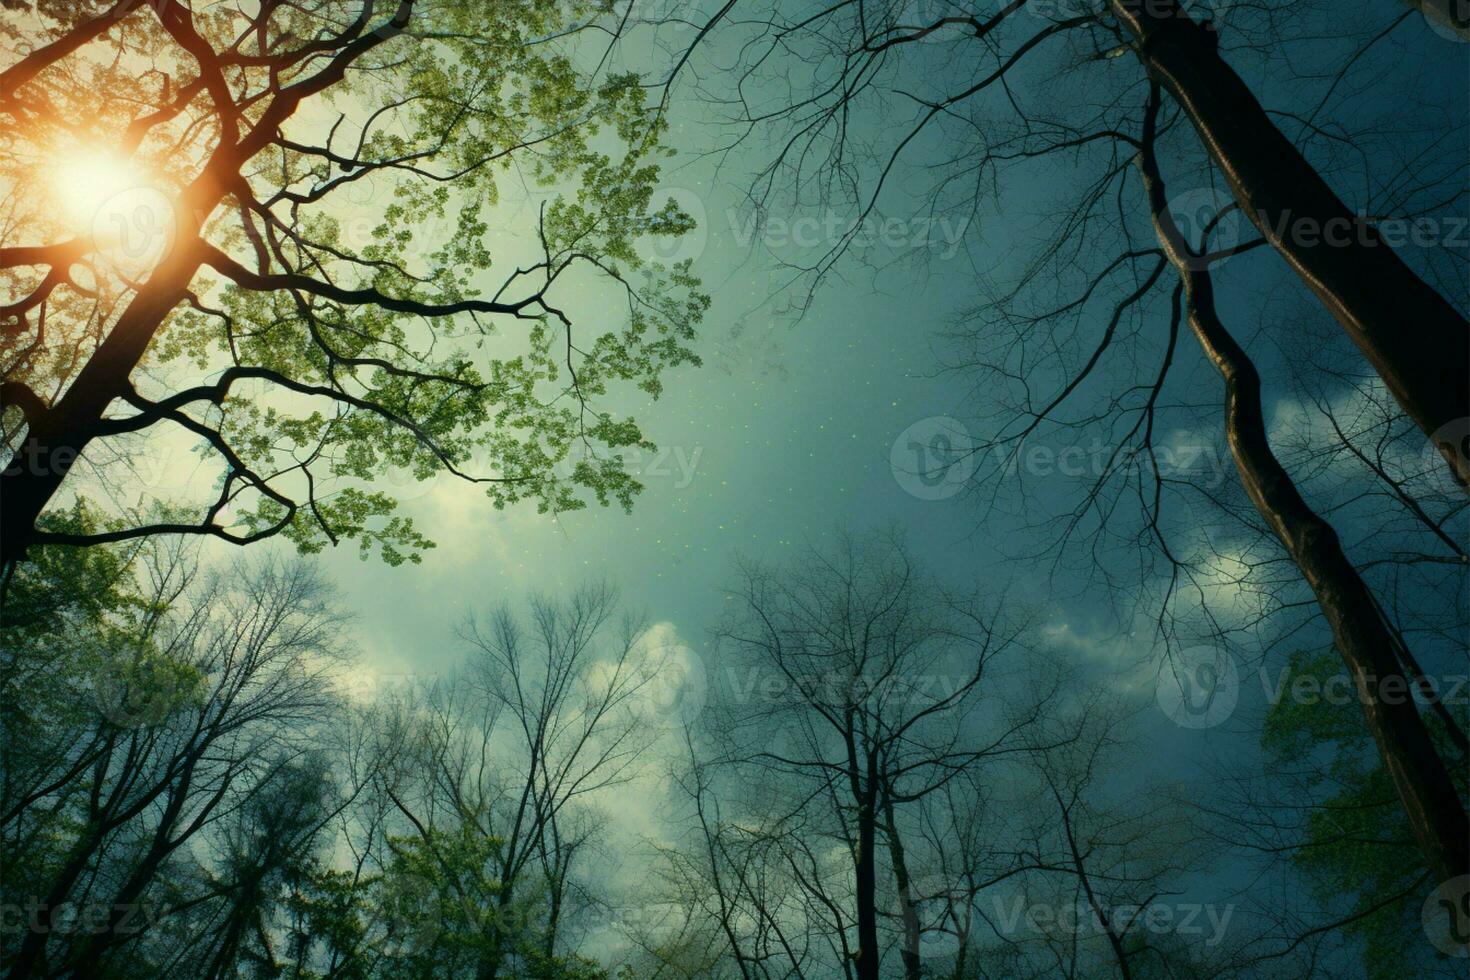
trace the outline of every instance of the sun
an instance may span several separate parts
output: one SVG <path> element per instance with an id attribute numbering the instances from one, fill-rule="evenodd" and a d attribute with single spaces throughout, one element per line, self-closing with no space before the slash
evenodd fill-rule
<path id="1" fill-rule="evenodd" d="M 142 164 L 107 148 L 80 146 L 66 153 L 50 178 L 60 223 L 75 236 L 90 239 L 97 252 L 119 266 L 134 267 L 151 265 L 163 254 L 172 238 L 175 218 L 173 199 L 161 186 L 161 181 Z"/>
<path id="2" fill-rule="evenodd" d="M 133 161 L 108 150 L 83 147 L 68 153 L 53 173 L 54 191 L 64 213 L 60 216 L 78 233 L 89 233 L 98 214 L 107 209 L 109 201 L 134 189 L 149 186 L 148 178 L 142 167 Z"/>

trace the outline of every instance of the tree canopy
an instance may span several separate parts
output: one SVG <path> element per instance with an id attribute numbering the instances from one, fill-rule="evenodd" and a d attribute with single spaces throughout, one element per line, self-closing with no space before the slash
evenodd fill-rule
<path id="1" fill-rule="evenodd" d="M 665 368 L 697 361 L 690 345 L 707 303 L 686 262 L 667 268 L 640 257 L 639 240 L 688 232 L 692 219 L 671 202 L 654 200 L 664 121 L 639 76 L 606 68 L 619 21 L 603 3 L 317 2 L 236 6 L 121 2 L 43 5 L 3 27 L 9 46 L 25 54 L 0 74 L 0 113 L 8 119 L 0 154 L 9 196 L 1 251 L 5 429 L 4 534 L 7 560 L 36 543 L 117 541 L 163 531 L 212 535 L 239 544 L 282 533 L 307 551 L 352 538 L 396 564 L 429 545 L 371 479 L 391 465 L 422 479 L 439 470 L 482 485 L 498 507 L 527 498 L 545 510 L 630 502 L 640 487 L 618 464 L 618 450 L 648 444 L 637 423 L 607 403 L 619 388 L 657 397 Z M 86 536 L 36 525 L 49 506 L 123 474 L 141 439 L 167 428 L 200 445 L 216 476 L 214 494 L 155 513 L 115 514 L 106 528 Z M 510 185 L 523 207 L 511 213 L 502 190 Z"/>

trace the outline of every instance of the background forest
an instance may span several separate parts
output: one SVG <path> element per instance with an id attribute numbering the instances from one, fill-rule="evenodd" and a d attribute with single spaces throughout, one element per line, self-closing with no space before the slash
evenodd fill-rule
<path id="1" fill-rule="evenodd" d="M 1470 967 L 1466 486 L 1470 484 L 1469 12 L 1459 0 L 1341 4 L 1231 0 L 690 0 L 4 0 L 0 14 L 0 428 L 8 461 L 0 479 L 0 969 L 7 977 L 622 978 L 1464 977 Z"/>

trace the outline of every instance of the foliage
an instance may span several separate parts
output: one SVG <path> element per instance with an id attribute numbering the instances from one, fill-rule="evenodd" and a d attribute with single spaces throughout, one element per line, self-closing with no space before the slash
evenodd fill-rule
<path id="1" fill-rule="evenodd" d="M 242 543 L 281 533 L 307 553 L 350 539 L 392 564 L 417 560 L 430 543 L 375 481 L 391 466 L 420 481 L 445 472 L 483 487 L 496 508 L 531 499 L 543 513 L 616 503 L 627 510 L 642 486 L 621 465 L 622 450 L 652 447 L 637 423 L 609 407 L 613 397 L 658 397 L 666 369 L 699 363 L 691 344 L 709 302 L 687 261 L 667 268 L 640 256 L 640 239 L 688 233 L 693 219 L 656 195 L 665 122 L 636 74 L 603 70 L 606 4 L 541 0 L 488 4 L 430 0 L 390 7 L 318 0 L 312 3 L 180 10 L 168 4 L 48 6 L 5 31 L 40 57 L 102 16 L 105 27 L 73 56 L 55 55 L 32 77 L 6 72 L 0 111 L 18 122 L 0 143 L 0 178 L 17 197 L 43 204 L 21 214 L 6 239 L 39 247 L 4 252 L 0 275 L 22 300 L 4 308 L 5 442 L 24 461 L 25 439 L 39 434 L 79 452 L 102 479 L 122 471 L 141 440 L 170 429 L 194 440 L 217 474 L 213 500 L 179 501 L 194 517 L 112 529 L 104 536 L 39 527 L 32 540 L 87 543 L 179 530 Z M 98 156 L 139 185 L 101 203 L 80 229 L 58 218 L 55 158 Z M 146 244 L 168 231 L 160 255 L 118 256 L 98 228 L 116 217 Z M 113 408 L 97 419 L 75 415 L 66 394 L 89 369 L 89 385 L 112 394 Z M 137 369 L 120 352 L 119 322 L 153 339 Z"/>
<path id="2" fill-rule="evenodd" d="M 1343 907 L 1344 932 L 1360 942 L 1365 971 L 1373 978 L 1403 977 L 1406 964 L 1417 963 L 1427 973 L 1433 964 L 1449 969 L 1453 962 L 1424 943 L 1420 920 L 1421 905 L 1433 884 L 1372 739 L 1361 720 L 1361 708 L 1355 692 L 1353 697 L 1282 697 L 1270 708 L 1260 742 L 1275 766 L 1300 768 L 1306 762 L 1315 801 L 1305 820 L 1303 837 L 1291 858 L 1324 908 Z M 1290 657 L 1287 676 L 1297 683 L 1309 678 L 1311 691 L 1330 691 L 1344 679 L 1341 658 L 1331 650 L 1295 652 Z M 1445 759 L 1456 755 L 1441 718 L 1426 711 L 1430 729 Z M 1464 794 L 1467 776 L 1462 765 L 1451 770 Z M 1457 705 L 1460 726 L 1465 725 L 1464 705 Z"/>

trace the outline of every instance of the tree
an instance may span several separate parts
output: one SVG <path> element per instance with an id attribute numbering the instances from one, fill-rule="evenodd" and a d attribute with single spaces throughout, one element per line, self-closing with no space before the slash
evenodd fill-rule
<path id="1" fill-rule="evenodd" d="M 975 596 L 949 596 L 921 571 L 897 538 L 876 536 L 866 539 L 843 538 L 830 550 L 813 550 L 786 569 L 744 563 L 729 619 L 718 629 L 719 654 L 746 689 L 722 701 L 714 760 L 744 786 L 770 779 L 769 797 L 756 812 L 725 816 L 754 847 L 769 849 L 805 892 L 806 914 L 859 978 L 878 978 L 885 951 L 880 939 L 880 861 L 886 850 L 901 890 L 907 887 L 897 811 L 914 805 L 967 771 L 1019 749 L 1018 736 L 1035 723 L 1047 692 L 1037 689 L 1004 708 L 987 697 L 996 661 L 1019 642 Z M 767 907 L 758 914 L 775 930 L 785 927 L 788 913 Z M 704 834 L 718 844 L 728 833 L 712 813 Z M 900 951 L 906 975 L 917 976 L 920 967 L 908 947 Z M 725 902 L 750 891 L 737 876 Z M 831 851 L 839 845 L 845 858 L 834 862 Z"/>
<path id="2" fill-rule="evenodd" d="M 1103 498 L 1106 483 L 1136 476 L 1143 521 L 1136 538 L 1158 547 L 1170 569 L 1168 590 L 1158 610 L 1159 631 L 1168 640 L 1177 582 L 1189 573 L 1162 516 L 1167 484 L 1190 481 L 1160 470 L 1157 453 L 1166 379 L 1175 368 L 1180 310 L 1231 387 L 1224 427 L 1247 494 L 1313 591 L 1343 655 L 1363 683 L 1394 687 L 1406 677 L 1391 630 L 1332 529 L 1308 507 L 1266 445 L 1258 379 L 1239 345 L 1200 333 L 1197 298 L 1212 262 L 1267 243 L 1283 256 L 1362 351 L 1405 415 L 1431 435 L 1463 417 L 1467 396 L 1466 325 L 1461 313 L 1347 208 L 1219 54 L 1222 23 L 1199 24 L 1176 3 L 1144 4 L 1119 1 L 1099 11 L 1041 11 L 1041 24 L 1016 35 L 1026 3 L 1012 3 L 986 19 L 935 12 L 928 20 L 840 5 L 799 23 L 756 19 L 756 38 L 741 62 L 753 76 L 765 69 L 769 43 L 802 43 L 837 66 L 843 83 L 790 94 L 791 84 L 761 104 L 744 95 L 735 108 L 742 124 L 779 118 L 789 125 L 782 148 L 759 177 L 756 201 L 765 204 L 779 174 L 800 179 L 811 157 L 831 160 L 839 176 L 816 191 L 853 204 L 864 219 L 873 212 L 903 153 L 935 127 L 954 134 L 968 151 L 938 150 L 930 163 L 943 174 L 933 208 L 957 185 L 974 206 L 1011 160 L 1070 157 L 1098 167 L 1101 174 L 1058 222 L 1058 234 L 1012 288 L 981 307 L 962 355 L 964 368 L 1013 386 L 1025 400 L 1018 406 L 986 406 L 989 438 L 960 452 L 981 459 L 1000 449 L 1010 461 L 1044 424 L 1052 424 L 1104 383 L 1099 365 L 1120 346 L 1158 365 L 1124 364 L 1118 389 L 1080 413 L 1079 428 L 1098 421 L 1110 444 L 1103 467 L 1057 541 L 1066 541 L 1085 520 L 1115 525 L 1117 501 Z M 1436 875 L 1445 882 L 1470 868 L 1465 809 L 1414 705 L 1375 697 L 1365 702 L 1366 715 Z M 1182 245 L 1161 231 L 1157 248 L 1144 247 L 1133 234 L 1137 202 L 1153 222 L 1172 227 L 1176 219 L 1153 162 L 1141 195 L 1120 185 L 1136 154 L 1151 161 L 1164 152 L 1164 132 L 1187 123 L 1200 139 L 1182 147 L 1178 131 L 1167 145 L 1186 172 L 1219 176 L 1235 201 L 1218 200 L 1191 217 L 1207 233 L 1240 209 L 1262 234 L 1258 240 L 1209 248 L 1209 233 Z M 1099 109 L 1079 109 L 1018 83 L 1034 80 L 1035 49 L 1068 43 L 1074 72 L 1114 93 Z M 946 33 L 945 51 L 969 51 L 958 74 L 940 73 L 916 94 L 898 86 L 916 72 L 898 51 Z M 851 115 L 900 95 L 913 106 L 913 123 L 870 149 Z M 1140 335 L 1141 311 L 1170 263 L 1181 270 L 1165 341 L 1146 343 Z M 1348 57 L 1303 127 L 1308 136 L 1321 130 L 1313 120 L 1347 71 L 1409 15 L 1401 14 Z M 1120 251 L 1107 261 L 1096 259 L 1100 208 L 1117 199 Z M 815 258 L 807 270 L 820 277 L 854 240 L 848 233 Z M 1146 80 L 1120 79 L 1111 62 L 1131 51 L 1146 70 Z M 1117 296 L 1098 331 L 1086 311 L 1118 279 Z M 1462 484 L 1467 472 L 1464 452 L 1435 443 Z M 1153 94 L 1142 113 L 1126 108 L 1128 91 L 1143 82 Z M 1197 577 L 1202 620 L 1220 632 Z M 1389 212 L 1424 188 L 1394 189 Z M 1171 94 L 1175 111 L 1160 123 L 1160 92 Z M 1406 311 L 1424 331 L 1404 333 L 1397 327 Z M 1047 290 L 1041 270 L 1054 270 L 1058 288 Z M 1258 34 L 1269 44 L 1279 29 L 1269 23 Z M 1355 232 L 1342 240 L 1324 233 L 1334 227 Z M 984 98 L 1006 96 L 997 111 Z M 991 206 L 1004 217 L 1004 197 Z M 1230 25 L 1249 37 L 1245 21 Z"/>
<path id="3" fill-rule="evenodd" d="M 1133 39 L 1131 47 L 1153 84 L 1166 88 L 1194 127 L 1243 213 L 1316 295 L 1359 348 L 1403 408 L 1427 436 L 1437 439 L 1463 419 L 1470 399 L 1470 327 L 1463 313 L 1464 295 L 1448 300 L 1411 269 L 1370 225 L 1351 211 L 1301 152 L 1273 123 L 1265 108 L 1220 55 L 1215 25 L 1197 23 L 1176 0 L 1110 0 L 1108 9 Z M 1470 455 L 1448 440 L 1437 447 L 1461 484 L 1470 485 Z M 1356 232 L 1337 239 L 1299 234 L 1303 221 L 1316 228 Z"/>
<path id="4" fill-rule="evenodd" d="M 640 693 L 663 666 L 637 618 L 618 619 L 617 595 L 606 585 L 532 603 L 530 625 L 506 608 L 463 629 L 473 655 L 453 684 L 393 692 L 361 705 L 345 700 L 340 689 L 352 644 L 333 597 L 309 564 L 264 562 L 201 570 L 185 538 L 154 539 L 129 546 L 40 546 L 35 561 L 14 565 L 3 612 L 5 741 L 0 759 L 0 860 L 5 886 L 4 962 L 8 976 L 275 976 L 378 978 L 401 976 L 605 980 L 578 940 L 602 893 L 595 879 L 602 797 L 634 776 L 650 737 Z M 80 511 L 69 520 L 84 531 L 95 525 Z"/>
<path id="5" fill-rule="evenodd" d="M 1194 246 L 1186 241 L 1168 211 L 1166 193 L 1153 146 L 1160 91 L 1152 87 L 1139 161 L 1161 247 L 1180 274 L 1188 323 L 1226 383 L 1225 424 L 1231 450 L 1246 491 L 1311 586 L 1331 627 L 1335 643 L 1360 690 L 1367 724 L 1395 784 L 1418 842 L 1439 881 L 1448 882 L 1470 870 L 1470 825 L 1461 798 L 1414 702 L 1383 692 L 1409 689 L 1397 644 L 1364 581 L 1341 548 L 1336 531 L 1311 510 L 1270 448 L 1261 403 L 1261 381 L 1253 363 L 1226 329 L 1216 310 L 1212 282 L 1203 256 L 1208 240 Z"/>
<path id="6" fill-rule="evenodd" d="M 1272 706 L 1262 733 L 1262 745 L 1281 772 L 1303 776 L 1302 794 L 1274 793 L 1280 809 L 1300 812 L 1300 824 L 1289 824 L 1280 844 L 1288 848 L 1293 866 L 1302 872 L 1321 908 L 1343 920 L 1346 936 L 1361 943 L 1360 954 L 1366 972 L 1373 977 L 1400 975 L 1413 965 L 1425 975 L 1453 975 L 1455 966 L 1446 947 L 1431 948 L 1422 942 L 1422 911 L 1436 881 L 1429 865 L 1411 844 L 1416 835 L 1408 818 L 1395 803 L 1397 794 L 1391 770 L 1380 760 L 1376 748 L 1355 723 L 1352 705 L 1322 698 L 1310 702 L 1284 699 Z M 1311 653 L 1300 651 L 1291 660 L 1293 677 L 1312 677 L 1328 691 L 1342 670 L 1330 651 Z M 1446 725 L 1431 723 L 1430 734 L 1445 757 L 1453 757 L 1452 738 Z M 1244 799 L 1238 812 L 1247 820 L 1267 799 Z M 1462 765 L 1454 770 L 1463 793 L 1466 774 Z M 1465 724 L 1463 705 L 1457 706 L 1458 724 Z M 1463 916 L 1462 910 L 1451 908 L 1450 914 Z M 1434 936 L 1441 944 L 1449 934 Z"/>
<path id="7" fill-rule="evenodd" d="M 615 590 L 594 584 L 560 601 L 540 597 L 531 601 L 529 622 L 503 606 L 486 621 L 468 619 L 461 633 L 473 653 L 465 671 L 453 681 L 415 693 L 384 716 L 381 743 L 387 756 L 377 790 L 385 800 L 388 854 L 377 855 L 391 897 L 410 918 L 406 963 L 428 975 L 473 975 L 483 980 L 552 963 L 566 956 L 564 929 L 578 911 L 578 886 L 598 831 L 594 801 L 604 792 L 629 780 L 650 736 L 638 698 L 660 665 L 643 646 L 644 624 L 631 616 L 619 620 Z M 415 888 L 457 908 L 450 919 L 422 908 Z"/>
<path id="8" fill-rule="evenodd" d="M 688 833 L 675 844 L 660 844 L 654 874 L 659 887 L 642 905 L 649 913 L 627 937 L 642 953 L 647 972 L 682 978 L 761 978 L 804 974 L 828 963 L 830 971 L 851 977 L 856 965 L 851 940 L 852 921 L 844 895 L 850 861 L 819 857 L 809 838 L 831 834 L 820 810 L 763 820 L 762 815 L 785 808 L 789 802 L 770 784 L 737 778 L 738 793 L 725 792 L 720 766 L 696 743 L 693 729 L 684 727 L 682 753 L 671 767 L 671 783 L 688 808 Z"/>
<path id="9" fill-rule="evenodd" d="M 733 95 L 711 88 L 706 97 L 729 107 L 739 136 L 777 126 L 773 151 L 755 183 L 752 202 L 765 209 L 782 190 L 777 178 L 789 178 L 796 197 L 852 207 L 857 219 L 801 269 L 819 278 L 853 245 L 899 172 L 900 156 L 919 154 L 927 139 L 956 137 L 965 150 L 939 152 L 940 187 L 978 195 L 996 183 L 998 168 L 1011 161 L 1099 155 L 1109 184 L 1117 177 L 1117 145 L 1135 142 L 1116 114 L 1116 101 L 1147 79 L 1166 88 L 1198 136 L 1198 147 L 1212 160 L 1239 209 L 1332 315 L 1425 435 L 1433 438 L 1460 483 L 1470 483 L 1470 458 L 1446 436 L 1458 428 L 1470 400 L 1470 340 L 1461 278 L 1448 300 L 1397 254 L 1367 220 L 1348 207 L 1222 55 L 1219 44 L 1228 22 L 1248 44 L 1281 44 L 1275 6 L 1263 7 L 1254 26 L 1249 11 L 1221 4 L 1202 22 L 1177 0 L 1108 0 L 1104 3 L 1055 5 L 1013 0 L 983 14 L 960 2 L 839 3 L 808 14 L 788 15 L 777 6 L 750 2 L 737 18 L 723 6 L 714 21 L 729 20 L 742 41 L 732 71 L 742 82 Z M 1109 92 L 1099 111 L 1085 98 L 1077 111 L 1050 98 L 1050 87 L 1073 73 L 1089 76 L 1088 90 Z M 1082 230 L 1097 199 L 1085 189 L 1072 217 L 1062 221 L 1064 236 Z M 871 134 L 862 115 L 892 116 L 907 109 L 909 117 Z M 925 49 L 942 51 L 951 65 L 926 64 Z M 822 66 L 819 72 L 788 72 L 793 61 Z M 1130 53 L 1141 72 L 1119 67 L 1121 57 Z M 1303 127 L 1309 136 L 1321 131 L 1308 116 Z M 1373 41 L 1410 17 L 1404 12 Z M 1038 80 L 1020 100 L 1016 89 Z"/>
<path id="10" fill-rule="evenodd" d="M 43 550 L 36 563 L 16 571 L 7 603 L 6 718 L 19 724 L 7 736 L 43 730 L 42 739 L 6 741 L 3 831 L 7 894 L 21 898 L 29 916 L 24 932 L 6 932 L 6 967 L 11 977 L 45 976 L 79 970 L 82 964 L 115 963 L 125 972 L 147 973 L 186 950 L 201 975 L 216 975 L 245 953 L 283 875 L 310 855 L 321 828 L 352 793 L 324 778 L 314 726 L 329 721 L 336 703 L 331 677 L 343 653 L 336 644 L 342 621 L 331 596 L 309 566 L 261 563 L 224 574 L 202 575 L 186 550 L 148 547 L 125 562 L 104 550 Z M 103 572 L 118 600 L 98 605 L 76 633 L 66 617 L 45 616 L 42 627 L 25 629 L 29 604 L 11 604 L 34 593 L 33 568 L 55 585 L 57 568 L 83 572 L 67 584 L 83 587 Z M 208 839 L 223 856 L 218 865 L 200 864 L 195 848 Z M 11 698 L 44 688 L 50 692 L 24 709 Z M 175 931 L 182 945 L 155 944 Z"/>
<path id="11" fill-rule="evenodd" d="M 0 162 L 20 204 L 9 212 L 0 262 L 8 296 L 0 310 L 5 448 L 0 526 L 6 563 L 24 557 L 33 544 L 115 542 L 163 532 L 213 536 L 240 544 L 283 533 L 306 551 L 352 538 L 396 564 L 428 545 L 386 494 L 363 485 L 391 464 L 422 478 L 441 470 L 482 485 L 497 506 L 534 498 L 542 509 L 584 506 L 582 493 L 627 507 L 640 486 L 620 468 L 618 450 L 647 443 L 635 422 L 599 408 L 599 398 L 625 383 L 657 397 L 664 368 L 697 361 L 688 346 L 708 301 L 685 264 L 669 269 L 643 262 L 633 247 L 642 236 L 682 234 L 692 222 L 672 204 L 652 201 L 662 122 L 635 74 L 606 72 L 596 39 L 616 36 L 619 20 L 605 2 L 342 2 L 199 8 L 177 0 L 40 4 L 34 18 L 6 22 L 6 35 L 27 53 L 0 74 L 0 113 L 8 119 Z M 38 523 L 63 497 L 78 458 L 108 471 L 107 446 L 127 448 L 168 428 L 200 442 L 218 475 L 209 499 L 188 502 L 197 515 L 132 521 L 86 533 Z M 626 306 L 586 332 L 574 329 L 575 291 L 594 282 L 622 293 Z M 544 192 L 538 216 L 509 229 L 495 207 L 516 176 Z M 552 470 L 575 444 L 587 452 L 566 477 Z M 494 258 L 506 269 L 497 281 L 486 274 Z M 366 189 L 372 208 L 345 201 Z"/>
<path id="12" fill-rule="evenodd" d="M 1023 811 L 1032 817 L 1020 848 L 1036 869 L 1022 889 L 1022 901 L 1051 900 L 1057 910 L 1071 908 L 1072 918 L 1056 916 L 1056 934 L 1043 934 L 1043 944 L 1059 971 L 1114 974 L 1126 980 L 1147 975 L 1190 975 L 1182 968 L 1209 955 L 1209 946 L 1225 937 L 1215 934 L 1182 950 L 1171 949 L 1148 931 L 1155 904 L 1180 895 L 1205 864 L 1194 829 L 1184 812 L 1147 781 L 1122 793 L 1109 784 L 1113 762 L 1125 756 L 1127 712 L 1094 697 L 1063 723 L 1071 736 L 1030 756 L 1035 797 Z"/>
<path id="13" fill-rule="evenodd" d="M 1127 767 L 1143 748 L 1136 739 L 1137 708 L 1104 691 L 1119 678 L 1102 673 L 1087 680 L 1087 695 L 1068 696 L 1082 686 L 1080 671 L 1061 670 L 1036 651 L 1017 652 L 1011 671 L 990 663 L 982 711 L 937 712 L 925 725 L 925 735 L 989 745 L 985 755 L 958 762 L 925 793 L 904 792 L 922 769 L 880 760 L 874 836 L 874 912 L 882 975 L 974 980 L 984 977 L 1221 976 L 1245 938 L 1230 906 L 1179 905 L 1186 891 L 1193 897 L 1212 861 L 1189 809 L 1162 784 Z M 660 848 L 655 890 L 632 938 L 645 957 L 634 962 L 651 975 L 729 977 L 862 976 L 860 859 L 864 816 L 843 780 L 823 771 L 841 757 L 845 736 L 834 737 L 824 759 L 812 730 L 823 722 L 796 692 L 820 686 L 774 683 L 784 672 L 742 675 L 736 661 L 729 690 L 708 707 L 723 715 L 706 733 L 685 729 L 684 758 L 673 767 L 685 834 Z M 795 627 L 772 600 L 760 604 L 776 631 L 788 666 L 833 648 L 811 624 L 844 604 L 876 648 L 895 649 L 866 588 L 847 588 L 841 558 L 807 565 L 814 578 L 779 572 L 782 581 L 804 583 L 794 604 L 807 616 Z M 859 750 L 884 726 L 901 727 L 905 713 L 891 700 L 856 725 Z M 932 609 L 918 620 L 963 644 Z M 927 678 L 917 654 L 902 676 Z M 989 740 L 998 728 L 1006 733 L 1004 748 Z M 748 731 L 729 723 L 740 716 L 751 722 Z M 841 676 L 840 653 L 826 667 Z M 882 609 L 912 608 L 900 598 Z M 1189 928 L 1170 933 L 1187 916 Z M 752 693 L 769 692 L 752 706 Z"/>
<path id="14" fill-rule="evenodd" d="M 1046 715 L 1023 739 L 1027 750 L 982 768 L 967 769 L 907 815 L 905 862 L 912 885 L 896 897 L 897 916 L 923 976 L 959 980 L 996 976 L 1196 976 L 1219 976 L 1230 955 L 1220 942 L 1230 918 L 1228 909 L 1214 934 L 1170 936 L 1167 930 L 1189 912 L 1176 906 L 1179 896 L 1196 885 L 1210 863 L 1190 814 L 1160 783 L 1128 765 L 1145 747 L 1137 741 L 1137 707 L 1105 691 L 1115 679 L 1102 672 L 1085 685 L 1076 671 L 1048 701 Z"/>
<path id="15" fill-rule="evenodd" d="M 1437 899 L 1457 897 L 1458 885 L 1439 886 L 1421 852 L 1373 740 L 1360 723 L 1359 695 L 1338 655 L 1331 649 L 1294 650 L 1281 677 L 1282 696 L 1268 703 L 1260 728 L 1260 747 L 1269 764 L 1263 769 L 1240 766 L 1223 757 L 1209 769 L 1210 791 L 1191 801 L 1209 817 L 1205 826 L 1217 844 L 1240 856 L 1237 867 L 1250 884 L 1240 890 L 1241 914 L 1259 922 L 1252 937 L 1231 952 L 1241 971 L 1273 971 L 1283 975 L 1450 976 L 1462 971 L 1454 954 L 1453 929 L 1463 932 L 1464 912 L 1451 901 L 1439 906 Z M 1431 736 L 1442 753 L 1451 758 L 1453 738 L 1437 715 L 1430 718 Z M 1449 712 L 1463 725 L 1464 705 L 1456 703 Z M 1452 769 L 1457 785 L 1464 786 L 1464 765 Z"/>
<path id="16" fill-rule="evenodd" d="M 329 760 L 321 753 L 294 758 L 288 757 L 271 760 L 277 774 L 268 790 L 254 795 L 230 815 L 221 833 L 223 854 L 221 870 L 214 876 L 227 908 L 204 943 L 213 955 L 200 962 L 202 977 L 217 978 L 232 976 L 246 963 L 265 973 L 280 967 L 274 932 L 275 913 L 284 904 L 288 882 L 311 873 L 315 851 L 323 842 L 322 828 L 333 814 L 334 787 L 327 771 Z"/>

